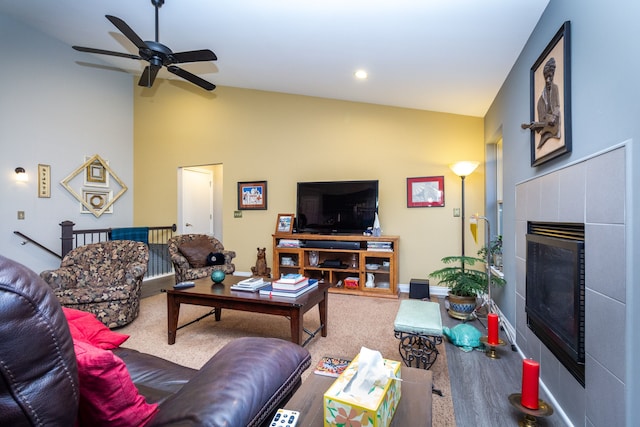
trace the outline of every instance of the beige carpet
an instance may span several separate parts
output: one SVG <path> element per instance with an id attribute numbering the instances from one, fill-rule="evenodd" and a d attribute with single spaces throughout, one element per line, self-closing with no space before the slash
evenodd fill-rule
<path id="1" fill-rule="evenodd" d="M 131 336 L 124 346 L 152 354 L 194 368 L 199 368 L 228 341 L 241 336 L 268 336 L 290 340 L 290 328 L 288 319 L 280 316 L 265 315 L 229 310 L 222 310 L 222 320 L 218 322 L 211 316 L 178 331 L 175 345 L 167 345 L 167 321 L 166 294 L 161 294 L 142 299 L 140 316 L 132 323 L 117 331 Z M 400 300 L 329 294 L 328 337 L 316 336 L 306 347 L 312 355 L 312 365 L 303 376 L 303 380 L 313 373 L 313 368 L 322 356 L 352 358 L 364 347 L 380 351 L 383 357 L 401 361 L 398 351 L 398 342 L 393 335 L 393 324 Z M 444 342 L 439 346 L 440 354 L 432 368 L 435 388 L 442 390 L 443 398 L 433 393 L 433 426 L 456 426 Z M 210 308 L 187 305 L 181 305 L 179 326 L 210 311 Z M 318 309 L 314 308 L 304 315 L 305 329 L 316 330 L 319 325 Z"/>

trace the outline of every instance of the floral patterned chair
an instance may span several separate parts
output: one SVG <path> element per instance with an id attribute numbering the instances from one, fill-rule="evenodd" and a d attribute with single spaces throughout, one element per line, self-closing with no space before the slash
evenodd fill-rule
<path id="1" fill-rule="evenodd" d="M 167 241 L 169 254 L 174 267 L 176 283 L 187 281 L 209 276 L 215 270 L 220 270 L 227 274 L 232 274 L 235 270 L 235 266 L 232 261 L 236 255 L 235 251 L 225 250 L 221 242 L 214 237 L 202 234 L 185 234 L 172 237 Z"/>
<path id="2" fill-rule="evenodd" d="M 59 269 L 43 271 L 40 275 L 53 289 L 56 296 L 63 306 L 93 313 L 109 328 L 124 326 L 134 320 L 139 313 L 142 280 L 147 270 L 149 256 L 148 247 L 144 243 L 128 240 L 117 240 L 90 244 L 78 247 L 70 251 L 63 259 Z"/>

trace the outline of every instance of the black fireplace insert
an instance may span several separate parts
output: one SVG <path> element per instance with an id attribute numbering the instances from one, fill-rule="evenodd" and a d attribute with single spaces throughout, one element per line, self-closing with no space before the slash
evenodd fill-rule
<path id="1" fill-rule="evenodd" d="M 585 355 L 585 312 L 584 225 L 571 223 L 536 223 L 530 222 L 528 226 L 526 269 L 526 299 L 525 306 L 528 326 L 536 335 L 584 387 L 585 381 L 584 367 Z"/>

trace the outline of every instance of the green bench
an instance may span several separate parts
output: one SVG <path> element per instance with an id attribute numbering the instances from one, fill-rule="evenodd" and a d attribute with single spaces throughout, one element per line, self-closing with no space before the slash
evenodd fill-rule
<path id="1" fill-rule="evenodd" d="M 406 366 L 411 367 L 414 362 L 417 368 L 429 369 L 435 362 L 439 353 L 437 345 L 442 343 L 443 330 L 439 304 L 435 302 L 411 299 L 402 300 L 394 322 L 395 337 L 399 339 L 399 349 L 400 355 Z"/>

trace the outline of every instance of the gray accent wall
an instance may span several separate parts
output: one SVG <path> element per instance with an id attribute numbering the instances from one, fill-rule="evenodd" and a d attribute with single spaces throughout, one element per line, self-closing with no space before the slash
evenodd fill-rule
<path id="1" fill-rule="evenodd" d="M 541 379 L 574 425 L 584 425 L 586 420 L 593 425 L 625 425 L 625 385 L 626 371 L 625 354 L 627 347 L 625 342 L 626 322 L 626 219 L 624 214 L 626 201 L 626 145 L 516 185 L 516 261 L 518 274 L 516 278 L 516 339 L 518 347 L 526 356 L 541 362 Z M 584 389 L 527 326 L 525 309 L 526 235 L 528 221 L 585 223 L 585 342 L 586 358 L 585 369 L 586 383 Z"/>
<path id="2" fill-rule="evenodd" d="M 640 251 L 639 231 L 635 223 L 640 207 L 639 198 L 634 195 L 634 183 L 640 182 L 640 159 L 633 144 L 640 138 L 640 82 L 640 57 L 632 48 L 640 38 L 640 27 L 636 24 L 640 13 L 640 3 L 625 1 L 602 2 L 578 0 L 551 0 L 539 22 L 485 117 L 485 142 L 490 145 L 503 137 L 504 171 L 504 272 L 508 285 L 496 298 L 497 304 L 517 330 L 517 344 L 525 356 L 540 359 L 541 379 L 570 421 L 576 426 L 633 425 L 640 415 L 640 371 L 635 360 L 640 352 L 640 319 L 632 308 L 639 304 L 637 256 Z M 527 327 L 524 309 L 525 246 L 526 220 L 556 220 L 585 222 L 586 232 L 586 346 L 587 350 L 586 385 L 584 390 Z M 530 121 L 530 68 L 565 21 L 571 21 L 571 100 L 572 152 L 537 167 L 530 167 L 530 131 L 521 129 L 520 124 Z"/>

